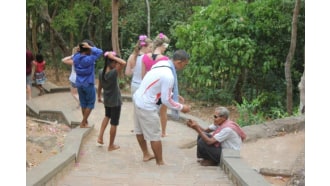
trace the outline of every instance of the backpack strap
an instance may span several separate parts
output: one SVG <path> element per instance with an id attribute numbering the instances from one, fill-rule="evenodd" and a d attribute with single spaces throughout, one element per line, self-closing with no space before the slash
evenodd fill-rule
<path id="1" fill-rule="evenodd" d="M 151 56 L 153 60 L 154 61 L 155 61 L 158 54 L 152 54 L 152 56 Z"/>
<path id="2" fill-rule="evenodd" d="M 151 68 L 153 69 L 162 67 L 166 67 L 171 69 L 171 67 L 163 65 L 162 66 L 158 66 Z"/>

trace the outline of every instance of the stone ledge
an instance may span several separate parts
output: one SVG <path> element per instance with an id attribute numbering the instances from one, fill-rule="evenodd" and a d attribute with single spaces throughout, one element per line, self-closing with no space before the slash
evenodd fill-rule
<path id="1" fill-rule="evenodd" d="M 53 93 L 66 91 L 70 91 L 70 87 L 66 87 L 58 86 L 52 83 L 53 82 L 46 81 L 44 85 L 43 86 L 43 87 L 47 93 Z"/>
<path id="2" fill-rule="evenodd" d="M 76 154 L 75 154 L 71 152 L 61 152 L 58 154 L 48 159 L 37 167 L 34 168 L 26 173 L 26 185 L 29 186 L 43 186 L 53 178 L 61 171 L 75 160 Z"/>
<path id="3" fill-rule="evenodd" d="M 29 116 L 39 118 L 39 119 L 50 120 L 54 121 L 55 120 L 59 122 L 59 123 L 63 123 L 67 125 L 71 128 L 73 128 L 77 127 L 80 123 L 81 122 L 75 121 L 69 121 L 67 116 L 66 115 L 66 114 L 61 111 L 55 110 L 38 110 L 34 104 L 30 102 L 27 102 L 26 107 L 26 114 Z"/>
<path id="4" fill-rule="evenodd" d="M 91 128 L 78 128 L 71 130 L 65 139 L 64 144 L 63 150 L 58 154 L 50 158 L 33 169 L 27 172 L 26 179 L 27 177 L 27 186 L 43 186 L 48 184 L 53 185 L 51 182 L 56 182 L 57 176 L 63 174 L 63 170 L 68 169 L 68 167 L 78 160 L 80 153 L 79 153 L 82 142 L 85 136 L 87 136 L 94 127 L 92 124 Z"/>
<path id="5" fill-rule="evenodd" d="M 289 133 L 302 130 L 305 128 L 305 118 L 304 114 L 299 116 L 295 116 L 284 118 L 278 119 L 271 121 L 259 124 L 247 126 L 242 127 L 242 128 L 247 135 L 247 139 L 243 142 L 255 141 L 258 139 L 263 138 L 267 138 L 277 136 L 281 134 L 282 133 Z"/>
<path id="6" fill-rule="evenodd" d="M 223 148 L 220 162 L 220 166 L 236 186 L 270 186 L 270 184 L 257 172 L 249 167 L 239 156 L 239 151 L 237 151 L 230 149 L 224 149 Z"/>
<path id="7" fill-rule="evenodd" d="M 89 128 L 76 128 L 70 131 L 69 135 L 65 137 L 63 151 L 67 151 L 76 155 L 76 160 L 80 159 L 79 158 L 81 145 L 84 138 L 85 137 L 87 136 L 94 127 L 94 125 L 93 125 Z"/>

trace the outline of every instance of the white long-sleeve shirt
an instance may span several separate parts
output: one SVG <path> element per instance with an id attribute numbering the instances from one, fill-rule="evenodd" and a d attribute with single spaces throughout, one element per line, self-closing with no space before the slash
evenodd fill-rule
<path id="1" fill-rule="evenodd" d="M 172 99 L 172 93 L 174 82 L 174 77 L 170 68 L 170 61 L 166 60 L 167 61 L 160 61 L 153 65 L 150 71 L 147 72 L 142 81 L 140 86 L 133 96 L 134 103 L 140 108 L 147 110 L 158 110 L 157 102 L 161 97 L 162 104 L 166 105 L 169 109 L 182 110 L 183 105 L 177 102 Z"/>

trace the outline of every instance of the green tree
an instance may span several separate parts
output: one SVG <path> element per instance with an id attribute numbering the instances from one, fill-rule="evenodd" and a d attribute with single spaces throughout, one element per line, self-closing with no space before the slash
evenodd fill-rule
<path id="1" fill-rule="evenodd" d="M 177 22 L 173 34 L 177 40 L 176 47 L 181 48 L 185 48 L 192 55 L 190 64 L 183 73 L 184 75 L 180 78 L 181 89 L 185 89 L 187 94 L 192 95 L 196 98 L 211 101 L 219 101 L 223 104 L 231 104 L 233 100 L 241 104 L 243 97 L 248 100 L 255 100 L 260 94 L 264 94 L 267 98 L 261 106 L 265 112 L 269 111 L 273 106 L 283 108 L 286 94 L 284 67 L 283 61 L 290 45 L 291 18 L 294 5 L 294 1 L 283 1 L 271 0 L 255 1 L 248 3 L 245 1 L 213 0 L 209 6 L 205 7 L 198 7 L 194 9 L 194 13 L 187 22 Z M 303 55 L 304 37 L 297 37 L 297 52 L 293 60 L 292 70 L 293 78 L 293 83 L 297 85 L 303 71 L 303 63 L 298 63 L 294 61 L 301 61 Z M 303 13 L 298 18 L 298 36 L 304 36 L 304 4 L 303 2 L 301 8 Z M 297 88 L 293 93 L 298 94 Z"/>
<path id="2" fill-rule="evenodd" d="M 251 28 L 249 20 L 246 16 L 246 2 L 228 3 L 231 1 L 212 1 L 211 6 L 195 8 L 195 13 L 190 19 L 188 24 L 178 25 L 174 34 L 178 40 L 176 44 L 177 48 L 186 48 L 191 55 L 191 64 L 184 72 L 185 81 L 195 90 L 202 87 L 210 92 L 214 92 L 214 94 L 208 94 L 215 100 L 219 100 L 226 101 L 231 100 L 234 96 L 224 97 L 221 95 L 240 95 L 235 97 L 238 102 L 241 102 L 242 96 L 242 89 L 246 81 L 247 73 L 253 66 L 253 59 L 257 47 L 256 42 L 251 39 L 249 35 Z"/>

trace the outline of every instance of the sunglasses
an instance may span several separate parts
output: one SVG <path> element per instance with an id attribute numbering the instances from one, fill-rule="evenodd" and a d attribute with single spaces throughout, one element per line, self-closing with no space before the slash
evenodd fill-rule
<path id="1" fill-rule="evenodd" d="M 215 120 L 216 119 L 220 117 L 223 117 L 225 115 L 218 115 L 220 116 L 214 115 Z"/>

